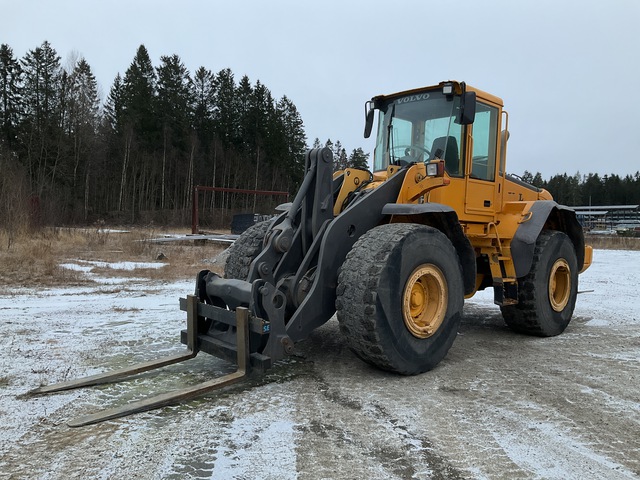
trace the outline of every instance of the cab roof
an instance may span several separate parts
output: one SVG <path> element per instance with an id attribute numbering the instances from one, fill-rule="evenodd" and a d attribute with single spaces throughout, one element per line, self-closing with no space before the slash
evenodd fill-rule
<path id="1" fill-rule="evenodd" d="M 443 81 L 436 85 L 421 87 L 403 91 L 385 95 L 380 95 L 373 97 L 373 100 L 392 100 L 395 98 L 413 94 L 423 93 L 431 90 L 440 89 L 446 84 L 453 84 L 456 93 L 460 94 L 463 88 L 462 85 L 464 84 L 467 91 L 471 91 L 476 92 L 477 98 L 502 107 L 504 106 L 503 100 L 499 97 L 493 95 L 484 91 L 464 83 L 453 80 Z"/>

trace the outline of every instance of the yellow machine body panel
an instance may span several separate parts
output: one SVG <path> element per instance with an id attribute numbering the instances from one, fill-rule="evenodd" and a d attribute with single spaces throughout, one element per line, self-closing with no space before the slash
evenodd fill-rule
<path id="1" fill-rule="evenodd" d="M 489 261 L 494 282 L 516 282 L 516 271 L 511 250 L 511 242 L 522 224 L 532 220 L 534 202 L 554 200 L 549 192 L 525 183 L 518 178 L 506 173 L 506 156 L 508 136 L 508 117 L 501 98 L 459 82 L 449 81 L 433 86 L 409 90 L 386 96 L 374 97 L 373 102 L 378 105 L 390 105 L 385 114 L 381 113 L 378 124 L 378 139 L 375 152 L 373 182 L 366 188 L 373 188 L 393 175 L 406 163 L 409 167 L 396 202 L 400 204 L 441 204 L 453 208 L 465 234 L 478 256 L 486 255 Z M 457 98 L 472 98 L 474 103 L 474 119 L 466 124 L 453 119 L 466 107 Z M 583 260 L 581 271 L 591 265 L 592 249 L 585 245 L 580 256 Z M 418 104 L 432 101 L 434 113 L 422 113 L 418 108 Z M 478 272 L 477 286 L 486 282 L 484 273 Z M 391 221 L 411 221 L 408 216 L 397 215 Z M 433 173 L 440 170 L 441 174 L 430 175 L 427 170 L 431 163 Z M 441 95 L 447 100 L 438 102 L 433 99 Z M 444 168 L 437 168 L 433 163 L 442 163 Z M 448 101 L 452 107 L 447 110 Z"/>

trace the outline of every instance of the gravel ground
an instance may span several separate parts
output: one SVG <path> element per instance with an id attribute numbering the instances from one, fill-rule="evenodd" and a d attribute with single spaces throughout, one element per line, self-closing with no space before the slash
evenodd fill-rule
<path id="1" fill-rule="evenodd" d="M 22 394 L 39 385 L 94 373 L 182 350 L 177 334 L 186 324 L 176 300 L 193 290 L 192 282 L 165 283 L 137 278 L 98 277 L 96 286 L 29 291 L 16 289 L 0 298 L 0 478 L 31 478 L 176 479 L 190 478 L 241 479 L 438 479 L 485 478 L 615 479 L 640 478 L 640 318 L 635 300 L 640 283 L 640 252 L 597 250 L 594 265 L 581 276 L 580 290 L 594 290 L 579 296 L 573 321 L 562 336 L 544 339 L 516 335 L 505 326 L 488 290 L 467 301 L 458 337 L 446 358 L 435 370 L 415 377 L 401 377 L 376 370 L 359 361 L 346 347 L 334 318 L 297 347 L 297 355 L 268 373 L 222 392 L 177 406 L 73 430 L 64 423 L 71 418 L 146 395 L 197 383 L 233 370 L 232 366 L 203 353 L 194 360 L 117 384 L 39 397 L 26 397 Z"/>

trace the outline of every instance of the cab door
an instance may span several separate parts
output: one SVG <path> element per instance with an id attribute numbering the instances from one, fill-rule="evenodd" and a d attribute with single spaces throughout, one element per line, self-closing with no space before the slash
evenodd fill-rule
<path id="1" fill-rule="evenodd" d="M 467 160 L 465 213 L 471 215 L 494 216 L 497 209 L 496 202 L 498 195 L 498 182 L 496 182 L 496 168 L 500 112 L 499 108 L 477 101 L 475 119 L 471 127 L 471 148 Z"/>

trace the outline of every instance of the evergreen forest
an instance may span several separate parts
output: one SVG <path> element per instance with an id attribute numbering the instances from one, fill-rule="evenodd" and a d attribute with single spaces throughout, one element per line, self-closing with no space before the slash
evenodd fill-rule
<path id="1" fill-rule="evenodd" d="M 228 189 L 282 191 L 294 195 L 303 177 L 305 149 L 327 145 L 334 153 L 334 168 L 367 167 L 369 154 L 357 147 L 349 152 L 339 141 L 314 142 L 308 145 L 302 117 L 291 99 L 285 95 L 277 100 L 260 80 L 253 82 L 245 75 L 238 80 L 228 67 L 216 73 L 203 66 L 190 73 L 178 55 L 164 55 L 155 67 L 144 44 L 139 47 L 123 75 L 117 74 L 104 100 L 100 98 L 97 81 L 88 62 L 82 56 L 63 63 L 53 46 L 46 41 L 17 59 L 9 45 L 0 44 L 0 225 L 39 224 L 90 224 L 95 222 L 130 223 L 189 224 L 194 185 L 226 188 L 226 192 L 207 193 L 202 201 L 225 223 L 231 213 L 255 209 L 256 196 L 234 193 Z M 628 176 L 588 174 L 556 175 L 545 181 L 540 175 L 524 171 L 523 180 L 550 191 L 557 201 L 568 205 L 607 205 L 640 204 L 640 172 Z M 258 200 L 265 211 L 279 202 L 283 199 L 263 197 Z"/>
<path id="2" fill-rule="evenodd" d="M 20 223 L 27 217 L 32 224 L 85 224 L 100 221 L 123 223 L 127 222 L 189 223 L 193 189 L 197 185 L 236 189 L 279 191 L 294 194 L 302 179 L 307 141 L 302 118 L 295 105 L 287 96 L 275 100 L 266 85 L 245 76 L 237 80 L 229 68 L 215 73 L 203 66 L 190 74 L 178 55 L 162 56 L 159 65 L 154 66 L 144 45 L 140 46 L 125 73 L 116 75 L 103 104 L 100 98 L 96 79 L 88 62 L 83 58 L 74 59 L 66 69 L 53 46 L 45 41 L 18 60 L 9 45 L 0 44 L 0 224 Z M 256 196 L 226 191 L 199 200 L 219 213 L 255 208 Z M 366 167 L 368 156 L 359 148 L 349 154 L 339 141 L 322 144 L 316 139 L 314 146 L 327 145 L 334 151 L 335 168 L 343 168 L 348 165 Z M 282 198 L 260 197 L 259 203 L 282 203 Z"/>
<path id="3" fill-rule="evenodd" d="M 618 205 L 640 205 L 640 171 L 636 171 L 634 175 L 628 174 L 623 177 L 613 174 L 600 176 L 596 172 L 582 175 L 578 172 L 573 175 L 557 174 L 545 181 L 539 173 L 533 174 L 525 170 L 521 178 L 526 182 L 545 189 L 549 191 L 558 203 L 571 206 L 584 206 L 591 205 L 595 206 Z"/>

